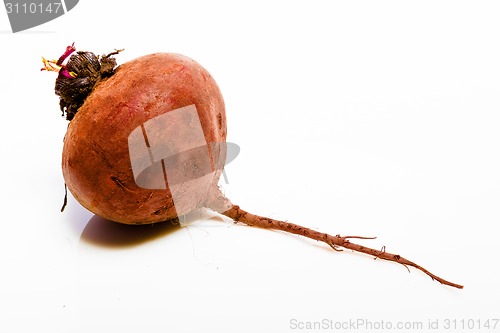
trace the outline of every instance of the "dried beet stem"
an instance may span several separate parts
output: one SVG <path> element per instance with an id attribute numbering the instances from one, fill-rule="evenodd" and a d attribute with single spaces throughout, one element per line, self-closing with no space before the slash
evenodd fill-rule
<path id="1" fill-rule="evenodd" d="M 334 250 L 339 251 L 338 247 L 341 247 L 373 256 L 377 258 L 395 262 L 403 265 L 407 268 L 411 266 L 421 271 L 442 284 L 454 287 L 459 289 L 463 289 L 462 285 L 456 284 L 441 278 L 433 274 L 424 268 L 417 264 L 404 258 L 399 255 L 386 252 L 384 246 L 381 251 L 350 242 L 347 238 L 368 239 L 372 239 L 375 237 L 345 236 L 338 235 L 334 236 L 307 228 L 302 226 L 287 222 L 259 216 L 244 211 L 239 206 L 230 204 L 229 200 L 220 193 L 216 195 L 217 198 L 213 207 L 217 207 L 219 212 L 237 222 L 240 222 L 250 226 L 284 231 L 290 233 L 300 235 L 315 240 L 323 242 L 331 246 Z M 219 210 L 222 205 L 231 206 L 227 211 Z"/>

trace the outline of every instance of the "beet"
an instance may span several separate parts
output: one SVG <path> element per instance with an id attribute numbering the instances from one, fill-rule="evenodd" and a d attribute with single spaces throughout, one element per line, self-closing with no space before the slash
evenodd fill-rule
<path id="1" fill-rule="evenodd" d="M 196 190 L 207 188 L 205 181 L 216 186 L 222 171 L 218 170 L 210 180 L 205 177 L 193 179 L 184 192 L 189 196 L 182 199 L 191 201 L 182 210 L 176 209 L 170 191 L 161 189 L 149 189 L 138 186 L 135 181 L 130 161 L 128 139 L 131 132 L 145 123 L 169 111 L 195 104 L 207 143 L 225 141 L 226 135 L 225 111 L 222 96 L 215 82 L 208 72 L 194 61 L 184 56 L 173 54 L 154 54 L 136 59 L 120 66 L 114 75 L 101 84 L 91 93 L 70 123 L 64 144 L 62 165 L 64 178 L 69 189 L 76 199 L 87 209 L 107 219 L 118 222 L 132 224 L 154 223 L 173 218 L 203 207 L 205 194 Z M 178 127 L 176 134 L 178 149 L 182 151 L 189 146 L 189 129 Z M 158 131 L 156 135 L 169 134 L 168 129 Z M 164 141 L 160 136 L 156 141 Z"/>
<path id="2" fill-rule="evenodd" d="M 219 189 L 218 185 L 226 156 L 226 118 L 223 98 L 215 81 L 205 69 L 192 59 L 178 54 L 158 53 L 141 57 L 116 67 L 114 56 L 120 50 L 97 58 L 92 52 L 76 52 L 72 44 L 58 61 L 45 61 L 44 69 L 59 72 L 55 91 L 60 97 L 60 108 L 70 122 L 64 141 L 62 168 L 66 185 L 77 201 L 90 211 L 112 221 L 129 224 L 145 224 L 172 220 L 203 207 L 209 208 L 245 224 L 270 229 L 281 230 L 324 242 L 337 251 L 342 247 L 407 266 L 413 266 L 441 283 L 458 288 L 464 287 L 438 277 L 416 264 L 398 255 L 352 243 L 350 239 L 369 237 L 330 235 L 290 223 L 251 214 L 232 204 Z"/>

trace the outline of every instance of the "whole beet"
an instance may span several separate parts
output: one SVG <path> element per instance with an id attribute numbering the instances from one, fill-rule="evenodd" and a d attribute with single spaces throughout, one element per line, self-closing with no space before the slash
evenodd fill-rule
<path id="1" fill-rule="evenodd" d="M 159 222 L 185 214 L 204 206 L 207 196 L 197 189 L 206 188 L 201 182 L 207 182 L 206 177 L 194 178 L 185 190 L 188 195 L 178 200 L 190 201 L 184 206 L 184 211 L 176 211 L 171 193 L 168 189 L 148 189 L 140 187 L 135 182 L 130 161 L 128 139 L 131 132 L 149 120 L 171 111 L 194 104 L 198 113 L 206 142 L 225 142 L 227 132 L 224 102 L 220 90 L 211 75 L 200 65 L 192 59 L 178 54 L 158 53 L 138 58 L 119 66 L 111 77 L 97 85 L 71 121 L 64 142 L 62 165 L 63 175 L 68 188 L 75 198 L 87 209 L 109 220 L 130 224 L 141 224 Z M 177 148 L 183 150 L 182 144 L 189 144 L 185 133 L 179 129 Z M 216 187 L 222 170 L 219 168 L 208 181 Z M 166 131 L 158 131 L 157 135 L 172 135 Z"/>
<path id="2" fill-rule="evenodd" d="M 76 52 L 72 44 L 58 61 L 44 61 L 46 70 L 57 71 L 56 92 L 60 97 L 60 107 L 70 123 L 64 142 L 62 166 L 64 179 L 70 191 L 83 206 L 94 213 L 113 221 L 129 224 L 148 224 L 173 219 L 202 207 L 210 208 L 246 225 L 289 232 L 325 243 L 338 252 L 342 247 L 382 259 L 417 268 L 440 283 L 459 288 L 463 286 L 445 280 L 397 254 L 352 243 L 350 239 L 369 239 L 369 237 L 331 235 L 294 224 L 248 213 L 230 202 L 219 189 L 218 185 L 225 159 L 226 119 L 223 98 L 216 83 L 207 71 L 193 60 L 178 54 L 158 53 L 138 58 L 115 68 L 116 62 L 111 56 L 119 51 L 98 58 L 91 52 Z M 179 155 L 167 155 L 166 151 L 183 153 Z M 195 114 L 192 118 L 176 115 Z"/>

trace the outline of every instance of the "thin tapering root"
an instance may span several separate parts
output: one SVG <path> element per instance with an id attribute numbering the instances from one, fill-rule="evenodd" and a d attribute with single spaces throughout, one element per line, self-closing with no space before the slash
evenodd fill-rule
<path id="1" fill-rule="evenodd" d="M 343 236 L 343 239 L 353 238 L 356 239 L 376 239 L 376 237 L 370 237 L 354 236 Z M 340 235 L 336 235 L 339 237 L 340 237 Z"/>
<path id="2" fill-rule="evenodd" d="M 336 251 L 342 251 L 337 248 L 341 247 L 373 256 L 377 259 L 378 258 L 399 263 L 406 267 L 411 266 L 423 272 L 435 280 L 443 284 L 457 288 L 462 289 L 462 285 L 456 284 L 443 279 L 431 273 L 424 268 L 398 255 L 389 253 L 385 251 L 385 245 L 381 250 L 377 250 L 353 243 L 348 240 L 349 238 L 362 239 L 373 239 L 376 237 L 347 236 L 343 236 L 338 235 L 334 236 L 294 224 L 290 223 L 263 217 L 251 214 L 243 210 L 238 206 L 234 205 L 229 209 L 223 212 L 222 214 L 229 217 L 234 220 L 252 226 L 271 229 L 280 230 L 295 234 L 326 243 Z M 228 200 L 224 197 L 218 196 L 218 200 Z"/>
<path id="3" fill-rule="evenodd" d="M 63 212 L 64 211 L 67 204 L 67 186 L 65 182 L 65 194 L 62 209 L 61 207 L 61 212 Z"/>
<path id="4" fill-rule="evenodd" d="M 342 252 L 343 250 L 338 248 L 338 246 L 330 244 L 329 244 L 333 250 L 337 251 L 338 252 Z"/>

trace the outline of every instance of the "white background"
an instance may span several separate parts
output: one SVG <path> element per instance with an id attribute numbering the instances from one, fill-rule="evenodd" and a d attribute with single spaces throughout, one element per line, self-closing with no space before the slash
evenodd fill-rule
<path id="1" fill-rule="evenodd" d="M 422 322 L 426 332 L 429 320 L 439 320 L 440 331 L 445 331 L 445 320 L 473 320 L 477 332 L 478 322 L 500 317 L 499 256 L 500 152 L 500 4 L 495 1 L 249 1 L 144 1 L 134 2 L 83 0 L 67 15 L 25 32 L 12 34 L 5 11 L 0 9 L 0 76 L 2 211 L 0 238 L 0 332 L 297 332 L 290 320 L 346 322 L 363 318 L 374 323 Z M 176 230 L 164 226 L 130 227 L 102 220 L 81 207 L 71 196 L 65 213 L 60 213 L 64 192 L 60 163 L 65 124 L 52 88 L 57 74 L 41 72 L 41 57 L 57 58 L 72 41 L 78 49 L 105 54 L 118 47 L 127 49 L 117 57 L 119 64 L 152 52 L 177 52 L 197 60 L 215 76 L 225 98 L 228 123 L 228 141 L 240 144 L 241 154 L 226 169 L 230 184 L 225 186 L 232 201 L 248 211 L 300 224 L 333 234 L 379 236 L 362 244 L 402 255 L 446 279 L 466 285 L 463 291 L 441 285 L 413 268 L 410 275 L 403 266 L 346 251 L 338 253 L 324 245 L 292 235 L 247 227 L 213 219 Z"/>

